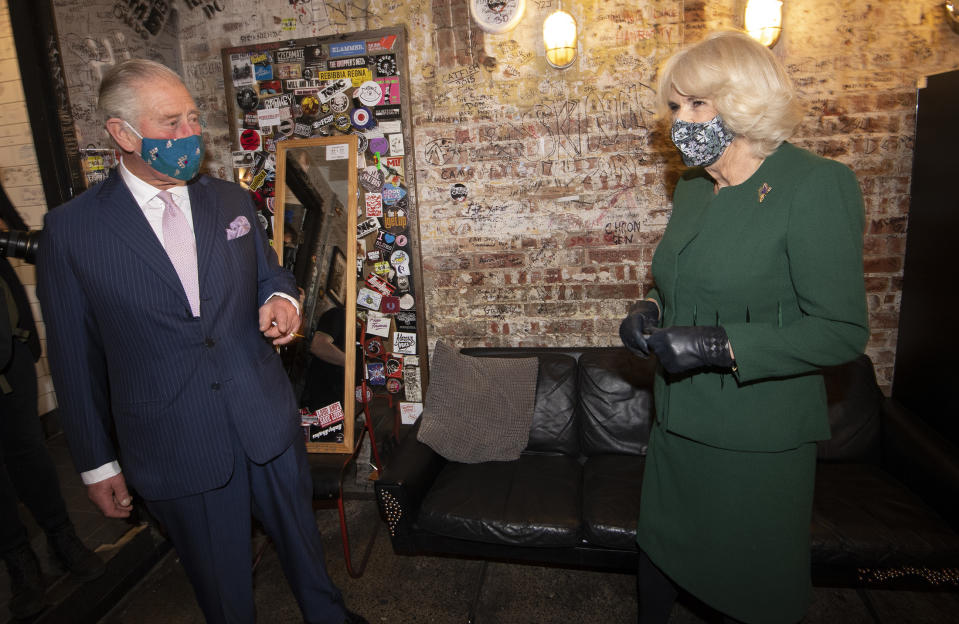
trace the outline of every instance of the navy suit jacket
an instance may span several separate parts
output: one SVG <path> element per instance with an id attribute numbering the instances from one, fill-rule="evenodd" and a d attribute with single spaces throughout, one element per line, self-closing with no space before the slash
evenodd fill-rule
<path id="1" fill-rule="evenodd" d="M 165 251 L 120 175 L 115 170 L 110 177 L 47 215 L 37 257 L 38 294 L 47 328 L 48 354 L 63 425 L 77 470 L 85 472 L 119 458 L 127 481 L 146 499 L 158 500 L 194 494 L 226 484 L 233 470 L 232 427 L 250 459 L 261 464 L 281 454 L 300 433 L 298 413 L 290 384 L 277 353 L 258 329 L 258 308 L 275 291 L 297 296 L 293 274 L 281 268 L 261 229 L 249 193 L 237 185 L 203 175 L 189 186 L 197 248 L 201 317 L 193 318 L 183 287 Z M 252 225 L 247 234 L 228 241 L 228 225 L 241 216 Z M 113 425 L 120 455 L 113 445 Z"/>

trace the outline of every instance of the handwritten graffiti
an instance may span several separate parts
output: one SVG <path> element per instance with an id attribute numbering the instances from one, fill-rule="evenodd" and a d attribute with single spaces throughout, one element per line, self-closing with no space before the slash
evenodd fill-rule
<path id="1" fill-rule="evenodd" d="M 92 37 L 79 38 L 71 34 L 67 36 L 65 43 L 66 49 L 86 64 L 98 84 L 101 80 L 106 70 L 119 62 L 132 58 L 124 33 L 115 30 L 110 36 L 105 36 L 98 41 Z"/>
<path id="2" fill-rule="evenodd" d="M 649 126 L 647 119 L 649 113 L 642 101 L 642 97 L 652 93 L 652 88 L 642 82 L 606 93 L 593 92 L 580 99 L 565 98 L 540 102 L 524 113 L 519 121 L 506 121 L 482 127 L 477 133 L 478 139 L 475 144 L 467 144 L 450 137 L 436 138 L 427 143 L 425 156 L 430 165 L 441 166 L 454 163 L 493 161 L 518 161 L 530 163 L 555 160 L 563 162 L 585 158 L 594 152 L 608 152 L 613 149 L 626 154 L 641 154 L 645 148 Z"/>
<path id="3" fill-rule="evenodd" d="M 634 242 L 634 233 L 640 231 L 640 226 L 639 222 L 633 221 L 620 221 L 618 222 L 610 222 L 605 225 L 604 230 L 604 240 L 611 244 L 625 244 Z"/>
<path id="4" fill-rule="evenodd" d="M 157 36 L 165 25 L 170 14 L 171 8 L 169 0 L 116 0 L 113 9 L 113 16 L 121 20 L 143 38 L 147 39 Z"/>
<path id="5" fill-rule="evenodd" d="M 199 8 L 208 19 L 213 19 L 217 13 L 222 12 L 226 9 L 226 4 L 225 0 L 183 0 L 187 7 L 193 10 Z"/>

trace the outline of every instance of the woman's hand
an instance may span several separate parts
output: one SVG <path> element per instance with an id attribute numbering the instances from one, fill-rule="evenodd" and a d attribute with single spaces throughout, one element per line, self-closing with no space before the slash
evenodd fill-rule
<path id="1" fill-rule="evenodd" d="M 715 326 L 698 326 L 692 327 L 674 326 L 657 330 L 646 339 L 646 344 L 657 356 L 661 364 L 668 372 L 674 374 L 702 367 L 734 368 L 735 363 L 727 334 L 723 327 Z"/>
<path id="2" fill-rule="evenodd" d="M 629 350 L 641 357 L 647 357 L 650 353 L 646 339 L 652 329 L 658 327 L 660 318 L 660 310 L 656 301 L 649 299 L 636 302 L 631 307 L 627 315 L 621 323 L 619 331 L 622 342 Z"/>

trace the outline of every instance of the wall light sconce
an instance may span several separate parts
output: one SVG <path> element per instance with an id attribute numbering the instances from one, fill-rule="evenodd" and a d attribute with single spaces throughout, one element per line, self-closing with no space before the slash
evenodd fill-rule
<path id="1" fill-rule="evenodd" d="M 782 0 L 748 0 L 744 15 L 745 29 L 751 37 L 768 47 L 772 47 L 777 42 L 782 30 Z"/>
<path id="2" fill-rule="evenodd" d="M 948 19 L 950 27 L 959 35 L 959 6 L 952 0 L 946 0 L 944 6 Z"/>
<path id="3" fill-rule="evenodd" d="M 550 66 L 559 69 L 569 67 L 573 62 L 576 56 L 577 34 L 577 25 L 572 15 L 562 10 L 558 10 L 547 17 L 543 25 L 543 35 L 547 61 Z"/>

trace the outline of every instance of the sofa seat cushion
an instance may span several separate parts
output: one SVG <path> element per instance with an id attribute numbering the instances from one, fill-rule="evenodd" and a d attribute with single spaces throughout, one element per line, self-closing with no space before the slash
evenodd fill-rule
<path id="1" fill-rule="evenodd" d="M 489 462 L 477 464 L 449 463 L 442 469 L 422 504 L 416 523 L 418 528 L 448 537 L 491 543 L 540 547 L 575 546 L 580 542 L 581 494 L 582 468 L 573 458 L 563 455 L 524 454 L 519 459 L 509 462 Z"/>
<path id="2" fill-rule="evenodd" d="M 832 566 L 854 565 L 858 567 L 895 567 L 903 565 L 932 565 L 959 566 L 959 536 L 920 498 L 878 467 L 866 464 L 829 464 L 819 463 L 817 467 L 811 534 L 812 564 Z"/>
<path id="3" fill-rule="evenodd" d="M 640 493 L 646 457 L 631 455 L 600 455 L 588 458 L 583 468 L 583 534 L 586 541 L 594 545 L 627 550 L 636 548 L 636 531 L 640 505 Z"/>

